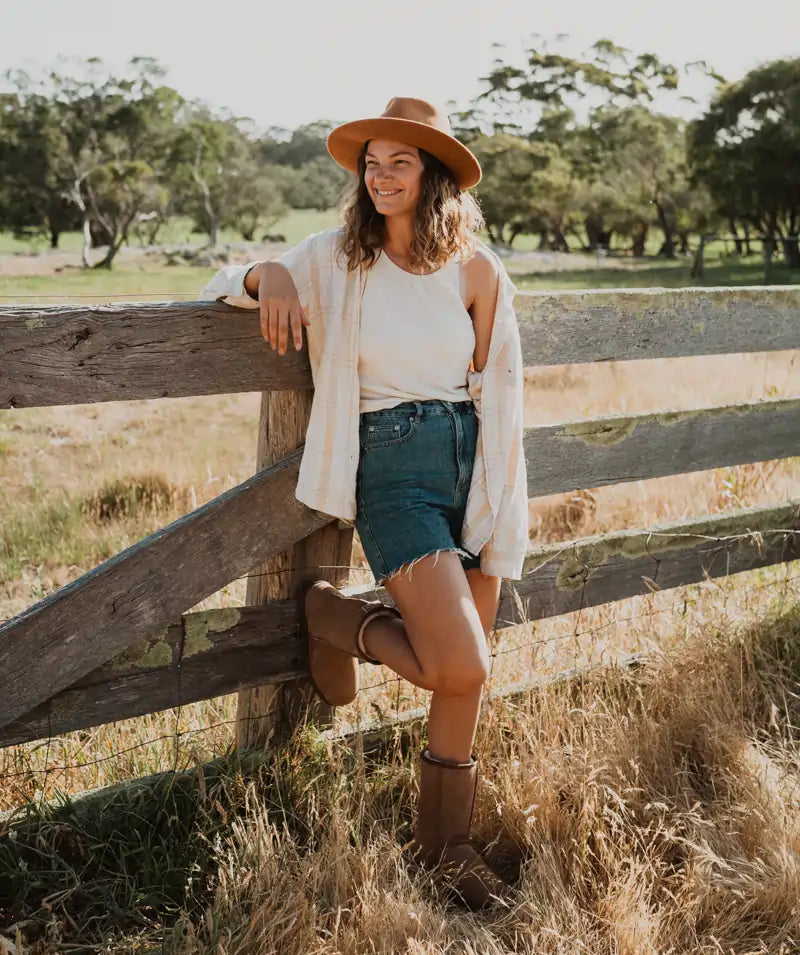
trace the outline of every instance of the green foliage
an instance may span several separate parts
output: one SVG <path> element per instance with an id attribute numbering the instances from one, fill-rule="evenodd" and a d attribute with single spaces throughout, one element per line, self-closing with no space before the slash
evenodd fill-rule
<path id="1" fill-rule="evenodd" d="M 690 125 L 688 147 L 694 181 L 708 188 L 720 217 L 754 227 L 766 235 L 781 240 L 784 252 L 791 266 L 800 267 L 800 251 L 797 237 L 800 230 L 800 59 L 786 59 L 765 64 L 751 71 L 741 81 L 721 85 L 705 115 Z"/>
<path id="2" fill-rule="evenodd" d="M 789 266 L 800 266 L 797 232 L 800 225 L 800 60 L 783 60 L 761 66 L 736 83 L 727 83 L 701 60 L 683 69 L 699 69 L 718 83 L 718 93 L 704 117 L 686 130 L 681 120 L 651 110 L 656 92 L 678 93 L 680 71 L 649 52 L 635 53 L 601 38 L 580 58 L 549 50 L 545 43 L 529 49 L 521 67 L 498 60 L 484 81 L 488 86 L 466 110 L 450 114 L 454 132 L 477 153 L 485 174 L 477 190 L 492 240 L 511 245 L 519 235 L 536 235 L 540 248 L 567 251 L 576 245 L 588 251 L 625 244 L 637 257 L 646 253 L 651 232 L 661 233 L 657 252 L 667 259 L 688 251 L 691 236 L 754 231 L 774 237 Z M 291 131 L 274 127 L 256 135 L 248 121 L 185 99 L 163 83 L 164 70 L 150 57 L 133 58 L 123 75 L 108 74 L 100 58 L 88 59 L 70 74 L 52 72 L 37 82 L 20 70 L 5 73 L 10 90 L 0 95 L 0 226 L 20 237 L 46 236 L 54 247 L 64 231 L 82 230 L 84 264 L 89 265 L 91 245 L 108 247 L 100 266 L 109 266 L 130 234 L 151 245 L 176 217 L 184 217 L 215 246 L 231 230 L 251 240 L 278 231 L 290 208 L 321 212 L 336 209 L 350 175 L 330 160 L 324 140 L 336 123 L 322 119 Z M 576 108 L 586 104 L 585 119 L 578 120 Z"/>

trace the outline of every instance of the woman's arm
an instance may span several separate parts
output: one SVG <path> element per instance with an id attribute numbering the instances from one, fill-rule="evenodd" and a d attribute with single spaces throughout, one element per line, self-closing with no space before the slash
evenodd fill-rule
<path id="1" fill-rule="evenodd" d="M 299 350 L 302 346 L 302 327 L 311 325 L 307 314 L 300 301 L 298 291 L 289 269 L 278 261 L 267 261 L 255 265 L 245 274 L 244 287 L 248 294 L 259 302 L 260 322 L 262 334 L 269 345 L 281 355 L 285 354 L 290 328 L 295 349 Z"/>
<path id="2" fill-rule="evenodd" d="M 466 264 L 468 300 L 472 301 L 468 311 L 472 319 L 476 342 L 473 358 L 473 369 L 481 373 L 487 361 L 499 287 L 499 275 L 496 263 L 484 250 L 479 248 L 474 255 Z"/>

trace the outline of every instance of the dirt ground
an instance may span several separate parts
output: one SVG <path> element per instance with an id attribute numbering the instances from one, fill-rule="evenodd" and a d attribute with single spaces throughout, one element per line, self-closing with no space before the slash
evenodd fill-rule
<path id="1" fill-rule="evenodd" d="M 573 253 L 528 251 L 518 252 L 496 247 L 494 249 L 502 259 L 509 274 L 567 271 L 597 268 L 596 256 Z M 81 269 L 80 252 L 76 250 L 49 250 L 33 253 L 0 253 L 0 276 L 22 276 L 58 274 L 66 269 Z M 178 245 L 124 246 L 118 254 L 116 262 L 120 266 L 132 268 L 148 266 L 159 267 L 167 263 L 167 254 L 186 247 Z M 271 259 L 290 246 L 242 242 L 220 247 L 218 251 L 226 254 L 230 263 L 247 261 L 262 256 Z M 604 256 L 601 260 L 602 267 L 628 270 L 635 267 L 635 263 L 627 257 Z M 91 261 L 100 261 L 105 253 L 105 248 L 98 248 L 91 251 Z M 204 268 L 209 264 L 201 259 Z"/>

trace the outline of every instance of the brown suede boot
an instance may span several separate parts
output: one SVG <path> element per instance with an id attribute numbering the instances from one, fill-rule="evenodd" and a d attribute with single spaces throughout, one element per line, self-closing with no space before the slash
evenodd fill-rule
<path id="1" fill-rule="evenodd" d="M 432 759 L 426 747 L 422 752 L 420 761 L 419 794 L 415 833 L 409 848 L 414 858 L 425 866 L 437 868 L 448 879 L 448 885 L 469 909 L 476 910 L 499 900 L 508 902 L 510 888 L 486 863 L 470 842 L 469 833 L 477 784 L 478 761 L 475 756 L 466 765 Z"/>
<path id="2" fill-rule="evenodd" d="M 327 704 L 334 706 L 345 705 L 354 699 L 359 689 L 358 661 L 381 663 L 367 655 L 362 638 L 367 623 L 379 616 L 401 616 L 396 609 L 385 605 L 380 600 L 368 601 L 362 598 L 343 594 L 326 581 L 319 580 L 312 583 L 305 592 L 303 600 L 304 622 L 307 638 L 310 678 L 317 692 Z"/>

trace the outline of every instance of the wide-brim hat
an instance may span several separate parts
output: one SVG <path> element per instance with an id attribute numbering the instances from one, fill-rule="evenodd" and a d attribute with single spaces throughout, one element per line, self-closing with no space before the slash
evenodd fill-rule
<path id="1" fill-rule="evenodd" d="M 481 168 L 477 159 L 469 149 L 453 136 L 447 115 L 425 100 L 405 97 L 391 98 L 382 116 L 347 122 L 333 129 L 327 137 L 327 150 L 338 164 L 352 172 L 358 172 L 358 156 L 365 142 L 375 138 L 394 140 L 422 148 L 435 156 L 451 170 L 459 188 L 466 189 L 477 184 L 481 178 Z"/>

